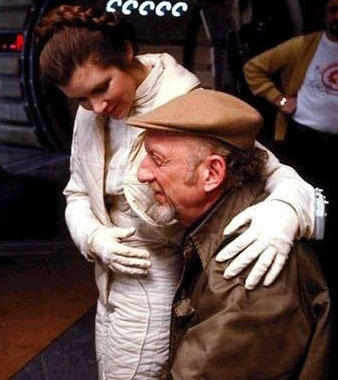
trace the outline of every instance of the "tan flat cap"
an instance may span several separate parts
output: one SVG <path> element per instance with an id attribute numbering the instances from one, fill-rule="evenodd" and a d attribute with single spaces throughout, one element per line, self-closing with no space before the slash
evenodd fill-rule
<path id="1" fill-rule="evenodd" d="M 162 106 L 146 114 L 131 117 L 127 120 L 127 124 L 132 126 L 149 129 L 166 130 L 176 132 L 192 133 L 201 135 L 207 135 L 219 139 L 236 147 L 242 149 L 247 149 L 252 147 L 262 124 L 262 117 L 256 110 L 246 103 L 235 97 L 225 93 L 211 90 L 201 89 L 197 89 L 174 99 Z"/>

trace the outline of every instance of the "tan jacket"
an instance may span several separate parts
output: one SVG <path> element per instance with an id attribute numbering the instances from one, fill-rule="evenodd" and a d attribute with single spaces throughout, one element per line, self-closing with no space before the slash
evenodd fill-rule
<path id="1" fill-rule="evenodd" d="M 314 380 L 325 379 L 330 345 L 330 301 L 327 286 L 313 250 L 310 246 L 303 243 L 296 243 L 286 267 L 273 285 L 268 287 L 260 286 L 252 291 L 247 291 L 244 286 L 249 269 L 234 279 L 225 281 L 223 277 L 224 265 L 215 262 L 214 257 L 221 247 L 230 242 L 235 236 L 225 239 L 221 233 L 232 217 L 248 206 L 260 200 L 262 196 L 262 185 L 257 183 L 246 186 L 232 195 L 224 197 L 205 219 L 188 234 L 185 241 L 185 270 L 179 290 L 175 297 L 171 334 L 171 356 L 175 355 L 170 378 L 177 380 L 234 380 L 293 379 Z"/>
<path id="2" fill-rule="evenodd" d="M 262 96 L 272 103 L 279 95 L 296 96 L 303 82 L 307 69 L 310 64 L 315 53 L 320 40 L 322 36 L 322 31 L 310 34 L 293 38 L 253 58 L 246 63 L 244 67 L 244 73 L 248 84 L 253 94 Z M 287 120 L 285 116 L 282 112 L 278 112 L 275 127 L 275 140 L 284 140 L 287 128 Z M 280 89 L 273 80 L 271 76 L 276 73 L 280 74 Z"/>

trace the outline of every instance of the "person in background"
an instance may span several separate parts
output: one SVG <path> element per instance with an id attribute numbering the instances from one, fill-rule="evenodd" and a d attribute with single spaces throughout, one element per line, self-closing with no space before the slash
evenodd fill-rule
<path id="1" fill-rule="evenodd" d="M 131 27 L 116 15 L 78 6 L 62 5 L 43 17 L 36 32 L 41 79 L 57 87 L 68 97 L 80 101 L 75 121 L 72 143 L 70 179 L 64 193 L 67 199 L 66 220 L 73 240 L 86 259 L 95 263 L 96 280 L 99 291 L 96 320 L 96 344 L 99 378 L 134 378 L 155 379 L 161 374 L 169 354 L 169 334 L 171 305 L 182 269 L 181 244 L 184 228 L 178 222 L 167 226 L 158 226 L 149 215 L 154 204 L 152 196 L 147 186 L 137 182 L 137 170 L 140 156 L 135 154 L 144 146 L 136 144 L 142 129 L 127 126 L 125 120 L 128 116 L 144 114 L 199 86 L 199 80 L 180 65 L 168 54 L 137 55 L 138 50 Z M 243 223 L 250 223 L 250 228 L 222 251 L 223 259 L 234 256 L 243 251 L 225 271 L 226 278 L 234 276 L 258 257 L 260 257 L 247 279 L 246 286 L 252 290 L 261 279 L 267 285 L 271 284 L 283 268 L 295 238 L 312 236 L 314 232 L 314 189 L 298 176 L 294 169 L 281 165 L 271 153 L 267 152 L 269 157 L 264 169 L 267 177 L 266 189 L 270 194 L 263 203 L 258 203 L 228 226 L 227 234 Z"/>
<path id="2" fill-rule="evenodd" d="M 326 30 L 291 39 L 255 57 L 246 63 L 244 70 L 246 79 L 253 93 L 263 97 L 275 105 L 278 109 L 275 131 L 275 140 L 284 142 L 285 152 L 304 170 L 304 174 L 314 183 L 325 188 L 332 204 L 336 204 L 336 188 L 331 188 L 334 184 L 329 168 L 329 164 L 334 158 L 338 140 L 338 12 L 338 0 L 324 0 Z M 272 79 L 274 74 L 280 74 L 280 85 Z"/>
<path id="3" fill-rule="evenodd" d="M 259 130 L 262 120 L 257 111 L 247 104 L 230 95 L 210 90 L 196 89 L 146 114 L 130 117 L 127 122 L 131 126 L 147 128 L 144 143 L 147 154 L 139 166 L 138 175 L 140 182 L 148 184 L 153 193 L 155 204 L 153 211 L 154 218 L 160 223 L 168 223 L 175 217 L 187 228 L 183 242 L 184 270 L 173 304 L 170 346 L 170 379 L 310 379 L 317 380 L 326 378 L 330 347 L 330 329 L 331 321 L 329 292 L 314 251 L 310 244 L 303 242 L 295 243 L 288 264 L 272 286 L 266 288 L 260 283 L 255 290 L 248 292 L 245 288 L 245 274 L 226 282 L 222 277 L 223 268 L 217 261 L 217 253 L 235 238 L 236 234 L 224 237 L 222 232 L 233 216 L 266 197 L 264 172 L 265 152 L 254 146 L 254 140 Z"/>
<path id="4" fill-rule="evenodd" d="M 322 32 L 315 32 L 308 35 L 293 38 L 249 60 L 244 67 L 244 71 L 247 82 L 254 95 L 262 96 L 277 107 L 278 111 L 275 129 L 275 140 L 284 141 L 290 149 L 289 153 L 295 155 L 302 165 L 305 166 L 307 175 L 320 184 L 319 178 L 323 168 L 321 164 L 316 165 L 314 160 L 310 157 L 314 147 L 317 151 L 330 140 L 335 141 L 338 133 L 338 78 L 337 74 L 338 30 L 338 0 L 325 0 L 325 18 L 326 30 Z M 280 74 L 280 84 L 273 80 L 273 74 Z M 301 142 L 302 149 L 296 149 Z M 328 142 L 327 148 L 331 147 Z"/>
<path id="5" fill-rule="evenodd" d="M 275 140 L 281 142 L 281 151 L 302 174 L 309 181 L 316 186 L 323 188 L 328 198 L 328 215 L 324 242 L 320 248 L 322 252 L 320 259 L 327 277 L 330 288 L 334 313 L 338 314 L 338 291 L 335 268 L 335 264 L 331 251 L 337 247 L 338 199 L 338 192 L 337 181 L 332 172 L 332 163 L 336 162 L 336 152 L 338 148 L 338 0 L 324 0 L 316 3 L 318 10 L 322 7 L 325 23 L 325 30 L 293 38 L 249 60 L 244 67 L 245 76 L 248 84 L 254 94 L 263 97 L 276 106 L 278 110 L 275 127 Z M 337 347 L 338 327 L 335 323 L 334 343 Z M 276 74 L 280 81 L 276 82 Z"/>

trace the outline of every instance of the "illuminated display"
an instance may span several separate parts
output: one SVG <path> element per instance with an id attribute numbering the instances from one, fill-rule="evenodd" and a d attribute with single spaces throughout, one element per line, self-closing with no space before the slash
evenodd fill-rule
<path id="1" fill-rule="evenodd" d="M 20 52 L 23 50 L 24 42 L 24 38 L 23 34 L 4 34 L 0 35 L 0 52 Z"/>
<path id="2" fill-rule="evenodd" d="M 106 7 L 106 11 L 114 13 L 114 12 L 118 11 L 125 15 L 130 15 L 137 12 L 142 16 L 147 16 L 153 14 L 159 17 L 167 16 L 180 17 L 188 10 L 188 4 L 184 2 L 180 1 L 175 3 L 171 3 L 170 1 L 160 1 L 157 5 L 154 1 L 148 0 L 141 2 L 134 0 L 129 0 L 125 1 L 121 0 L 108 0 Z"/>

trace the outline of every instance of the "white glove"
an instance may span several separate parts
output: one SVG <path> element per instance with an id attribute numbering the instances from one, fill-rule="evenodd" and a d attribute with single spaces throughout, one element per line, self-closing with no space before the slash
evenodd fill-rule
<path id="1" fill-rule="evenodd" d="M 292 207 L 284 202 L 276 200 L 270 200 L 256 204 L 248 208 L 234 218 L 224 230 L 224 235 L 229 235 L 235 232 L 239 228 L 247 224 L 251 223 L 248 229 L 219 252 L 215 261 L 222 262 L 240 254 L 227 268 L 224 273 L 224 278 L 229 279 L 237 275 L 253 261 L 258 257 L 257 261 L 246 280 L 245 285 L 245 289 L 253 289 L 265 274 L 263 285 L 268 286 L 275 280 L 281 271 L 287 259 L 294 240 L 298 231 L 299 225 L 299 221 L 296 213 Z"/>
<path id="2" fill-rule="evenodd" d="M 97 257 L 113 271 L 133 275 L 143 275 L 148 273 L 148 269 L 151 265 L 149 258 L 150 256 L 149 252 L 143 249 L 130 247 L 120 242 L 129 237 L 135 233 L 135 228 L 101 227 L 94 231 L 88 242 L 91 252 Z"/>

